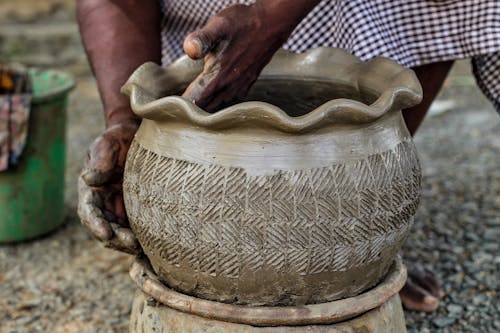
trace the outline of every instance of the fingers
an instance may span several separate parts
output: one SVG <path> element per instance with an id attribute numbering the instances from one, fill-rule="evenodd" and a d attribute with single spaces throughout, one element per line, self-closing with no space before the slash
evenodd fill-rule
<path id="1" fill-rule="evenodd" d="M 192 59 L 200 59 L 206 56 L 210 52 L 217 48 L 220 41 L 228 38 L 230 30 L 228 26 L 227 21 L 224 17 L 216 16 L 209 20 L 207 24 L 202 28 L 189 34 L 185 39 L 183 45 L 185 53 Z"/>
<path id="2" fill-rule="evenodd" d="M 187 55 L 194 59 L 204 58 L 205 62 L 203 71 L 188 87 L 182 96 L 208 112 L 214 112 L 222 107 L 230 105 L 247 92 L 250 87 L 255 81 L 263 68 L 270 60 L 273 54 L 286 39 L 281 31 L 270 36 L 263 31 L 261 18 L 253 5 L 236 4 L 225 9 L 209 20 L 204 27 L 188 35 L 184 42 L 184 49 Z"/>
<path id="3" fill-rule="evenodd" d="M 190 84 L 186 89 L 182 96 L 188 100 L 193 102 L 200 107 L 205 109 L 205 107 L 209 100 L 213 96 L 213 92 L 217 84 L 217 78 L 219 74 L 220 64 L 212 65 L 207 62 L 206 61 L 203 72 L 192 82 Z"/>
<path id="4" fill-rule="evenodd" d="M 232 104 L 242 100 L 247 93 L 250 88 L 257 79 L 257 74 L 255 77 L 251 77 L 235 84 L 231 85 L 227 85 L 214 92 L 212 96 L 202 96 L 201 100 L 205 102 L 204 107 L 207 112 L 214 112 L 219 109 L 229 106 Z"/>
<path id="5" fill-rule="evenodd" d="M 116 124 L 106 129 L 104 133 L 93 142 L 89 150 L 85 168 L 78 180 L 79 196 L 78 212 L 83 224 L 88 227 L 92 234 L 104 243 L 108 247 L 129 253 L 136 253 L 140 252 L 140 247 L 133 233 L 128 227 L 127 217 L 123 201 L 122 183 L 123 179 L 123 171 L 128 150 L 139 125 L 134 123 L 128 124 Z"/>
<path id="6" fill-rule="evenodd" d="M 83 224 L 89 228 L 93 235 L 103 242 L 112 238 L 113 232 L 110 226 L 104 217 L 103 213 L 99 208 L 101 198 L 89 187 L 82 177 L 79 177 L 78 182 L 79 201 L 78 208 L 78 214 Z"/>
<path id="7" fill-rule="evenodd" d="M 183 95 L 187 99 L 193 102 L 198 106 L 206 111 L 211 113 L 228 106 L 242 99 L 256 80 L 259 72 L 253 76 L 248 76 L 243 80 L 234 82 L 231 77 L 235 75 L 234 73 L 228 74 L 224 72 L 215 71 L 207 74 L 203 73 L 189 85 Z"/>
<path id="8" fill-rule="evenodd" d="M 444 296 L 444 292 L 442 291 L 440 282 L 436 274 L 429 269 L 418 266 L 408 270 L 408 274 L 415 283 L 420 286 L 425 290 L 429 292 L 433 297 L 441 298 Z"/>
<path id="9" fill-rule="evenodd" d="M 131 254 L 139 254 L 141 251 L 141 249 L 137 239 L 134 234 L 130 228 L 126 228 L 114 223 L 109 223 L 112 229 L 115 236 L 111 239 L 109 241 L 105 242 L 105 246 L 113 249 Z"/>
<path id="10" fill-rule="evenodd" d="M 114 200 L 113 201 L 114 205 L 113 207 L 115 215 L 117 219 L 117 223 L 120 225 L 125 225 L 127 222 L 127 217 L 124 203 L 123 198 L 123 196 L 122 191 L 119 196 L 115 196 Z"/>
<path id="11" fill-rule="evenodd" d="M 427 312 L 431 312 L 437 309 L 440 299 L 445 295 L 441 289 L 439 280 L 434 272 L 428 269 L 414 264 L 412 267 L 408 269 L 408 277 L 405 285 L 400 292 L 400 296 L 404 306 L 408 309 L 418 311 Z"/>
<path id="12" fill-rule="evenodd" d="M 100 207 L 107 221 L 112 222 L 119 223 L 117 224 L 128 226 L 126 212 L 123 199 L 122 183 L 108 185 L 102 188 L 94 188 L 93 190 L 98 192 L 102 199 L 102 204 Z"/>
<path id="13" fill-rule="evenodd" d="M 104 243 L 106 247 L 132 254 L 137 254 L 141 252 L 140 246 L 135 236 L 130 228 L 111 222 L 109 217 L 105 215 L 100 207 L 104 206 L 103 200 L 99 193 L 99 191 L 88 186 L 81 176 L 78 180 L 79 201 L 78 214 L 82 222 L 91 232 L 94 236 Z M 113 217 L 112 219 L 124 224 L 124 221 L 120 221 L 120 218 Z"/>
<path id="14" fill-rule="evenodd" d="M 416 311 L 425 312 L 431 312 L 436 310 L 439 304 L 439 299 L 435 297 L 422 288 L 409 278 L 408 278 L 405 285 L 399 294 L 401 298 L 402 303 L 407 309 Z"/>

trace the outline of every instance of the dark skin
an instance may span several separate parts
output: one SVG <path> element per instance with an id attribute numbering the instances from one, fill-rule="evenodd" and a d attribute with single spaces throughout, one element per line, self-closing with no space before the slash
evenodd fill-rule
<path id="1" fill-rule="evenodd" d="M 253 6 L 239 5 L 234 5 L 222 11 L 210 19 L 203 28 L 188 35 L 184 43 L 184 49 L 187 55 L 194 59 L 206 58 L 203 72 L 192 82 L 183 94 L 187 99 L 195 101 L 197 105 L 208 111 L 212 112 L 245 96 L 250 87 L 255 81 L 263 68 L 271 59 L 274 54 L 286 41 L 294 29 L 319 1 L 303 0 L 270 0 L 258 1 Z M 288 9 L 283 12 L 282 8 Z"/>
<path id="2" fill-rule="evenodd" d="M 77 16 L 85 49 L 97 81 L 104 108 L 106 129 L 90 146 L 85 168 L 79 181 L 81 195 L 79 211 L 83 223 L 91 230 L 94 235 L 109 247 L 136 254 L 139 250 L 138 242 L 128 226 L 123 200 L 122 187 L 123 169 L 128 149 L 140 122 L 130 109 L 128 98 L 118 92 L 120 88 L 135 68 L 147 61 L 159 62 L 161 55 L 160 26 L 160 9 L 157 1 L 127 1 L 79 0 L 77 4 Z"/>
<path id="3" fill-rule="evenodd" d="M 425 312 L 432 312 L 438 307 L 439 301 L 444 295 L 437 277 L 432 271 L 415 264 L 408 265 L 408 277 L 405 285 L 400 292 L 400 296 L 404 306 L 409 309 Z M 446 61 L 417 67 L 413 68 L 423 88 L 423 101 L 418 105 L 409 109 L 403 110 L 403 116 L 410 133 L 414 135 L 424 118 L 430 106 L 437 95 L 454 61 Z"/>
<path id="4" fill-rule="evenodd" d="M 440 90 L 447 75 L 453 64 L 453 61 L 445 61 L 411 68 L 415 71 L 415 72 L 423 88 L 423 99 L 421 103 L 414 107 L 402 111 L 407 126 L 413 137 L 422 122 L 429 108 Z"/>
<path id="5" fill-rule="evenodd" d="M 140 253 L 140 246 L 129 227 L 123 202 L 122 182 L 124 164 L 129 147 L 140 122 L 130 110 L 128 98 L 118 92 L 135 68 L 147 61 L 160 62 L 161 52 L 160 29 L 160 11 L 157 0 L 77 0 L 77 14 L 83 42 L 97 82 L 104 108 L 106 129 L 90 146 L 86 165 L 79 180 L 79 216 L 91 232 L 108 247 L 134 254 Z M 183 96 L 209 112 L 213 112 L 236 101 L 245 95 L 262 70 L 300 22 L 320 0 L 258 0 L 252 6 L 236 5 L 229 7 L 210 19 L 203 28 L 190 34 L 184 41 L 184 49 L 187 55 L 194 59 L 205 59 L 204 71 L 188 86 Z M 442 295 L 438 280 L 432 272 L 416 268 L 411 270 L 407 283 L 400 294 L 404 303 L 408 308 L 423 311 L 433 311 L 437 306 Z M 451 65 L 449 62 L 417 67 L 416 72 L 423 85 L 424 99 L 419 106 L 402 111 L 411 133 L 415 132 L 442 84 Z"/>

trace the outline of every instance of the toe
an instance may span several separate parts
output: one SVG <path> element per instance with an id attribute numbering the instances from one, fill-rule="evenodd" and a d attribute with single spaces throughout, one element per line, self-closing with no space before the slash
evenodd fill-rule
<path id="1" fill-rule="evenodd" d="M 439 304 L 439 298 L 434 296 L 421 287 L 409 278 L 403 288 L 399 293 L 402 302 L 406 309 L 423 312 L 432 312 L 436 310 Z"/>
<path id="2" fill-rule="evenodd" d="M 431 295 L 439 299 L 440 299 L 444 296 L 444 292 L 441 288 L 441 284 L 436 274 L 428 268 L 424 268 L 420 266 L 413 266 L 408 271 L 408 275 L 413 283 L 417 285 Z"/>

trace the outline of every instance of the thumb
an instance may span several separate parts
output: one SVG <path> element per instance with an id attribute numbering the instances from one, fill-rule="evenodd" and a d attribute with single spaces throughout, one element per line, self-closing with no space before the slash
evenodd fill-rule
<path id="1" fill-rule="evenodd" d="M 186 54 L 193 59 L 200 59 L 206 56 L 210 52 L 215 49 L 221 40 L 225 39 L 228 35 L 229 31 L 226 18 L 215 16 L 209 20 L 207 24 L 202 28 L 189 34 L 184 41 L 183 47 Z"/>

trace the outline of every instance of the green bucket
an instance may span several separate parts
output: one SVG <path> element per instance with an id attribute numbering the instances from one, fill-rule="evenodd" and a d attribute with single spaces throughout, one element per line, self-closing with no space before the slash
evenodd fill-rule
<path id="1" fill-rule="evenodd" d="M 67 99 L 69 91 L 74 87 L 74 81 L 70 75 L 59 71 L 44 71 L 30 70 L 30 76 L 32 80 L 33 96 L 29 122 L 29 131 L 26 145 L 18 165 L 0 173 L 0 242 L 11 242 L 25 240 L 48 233 L 63 223 L 65 215 L 64 193 L 65 181 L 65 139 Z"/>

